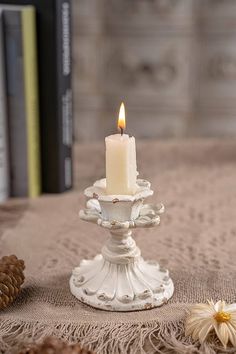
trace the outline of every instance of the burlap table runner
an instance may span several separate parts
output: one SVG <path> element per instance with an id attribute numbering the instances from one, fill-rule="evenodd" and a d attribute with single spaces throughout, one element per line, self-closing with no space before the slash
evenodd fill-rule
<path id="1" fill-rule="evenodd" d="M 14 253 L 26 261 L 26 281 L 22 293 L 13 305 L 0 313 L 0 349 L 10 353 L 25 342 L 42 339 L 45 335 L 54 334 L 72 341 L 79 341 L 100 353 L 170 353 L 205 353 L 224 352 L 215 341 L 202 346 L 184 337 L 184 319 L 186 310 L 191 303 L 203 301 L 210 298 L 214 300 L 224 299 L 230 302 L 236 302 L 236 141 L 203 141 L 144 143 L 138 143 L 138 161 L 140 176 L 151 181 L 155 194 L 151 200 L 164 203 L 167 208 L 160 227 L 146 230 L 135 230 L 135 238 L 145 258 L 157 260 L 169 269 L 175 284 L 175 293 L 170 302 L 162 307 L 145 311 L 129 313 L 112 313 L 93 309 L 80 303 L 70 294 L 68 283 L 72 268 L 80 263 L 80 259 L 96 256 L 107 234 L 104 229 L 78 219 L 78 210 L 84 206 L 84 198 L 82 192 L 74 192 L 57 196 L 46 196 L 30 201 L 24 200 L 8 202 L 0 208 L 1 233 L 0 240 L 0 256 Z M 76 150 L 76 183 L 80 190 L 104 174 L 104 160 L 103 145 L 78 146 Z"/>

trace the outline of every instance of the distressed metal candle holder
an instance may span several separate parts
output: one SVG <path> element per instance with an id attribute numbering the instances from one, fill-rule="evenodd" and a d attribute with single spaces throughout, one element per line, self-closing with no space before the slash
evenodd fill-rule
<path id="1" fill-rule="evenodd" d="M 155 226 L 160 223 L 160 216 L 164 211 L 164 207 L 162 204 L 155 206 L 147 204 L 143 204 L 145 198 L 153 194 L 148 181 L 142 180 L 137 181 L 138 189 L 135 195 L 120 195 L 114 196 L 106 194 L 106 180 L 103 179 L 98 181 L 92 186 L 85 190 L 85 195 L 88 199 L 85 211 L 81 210 L 79 215 L 82 220 L 92 222 L 110 231 L 110 237 L 102 248 L 101 253 L 91 260 L 82 260 L 79 266 L 74 269 L 70 280 L 70 288 L 73 295 L 77 297 L 80 301 L 96 308 L 111 311 L 127 311 L 142 310 L 159 306 L 167 302 L 172 295 L 174 290 L 173 282 L 169 276 L 168 270 L 163 268 L 155 261 L 146 261 L 141 257 L 141 253 L 132 236 L 132 229 L 139 227 L 145 228 Z"/>

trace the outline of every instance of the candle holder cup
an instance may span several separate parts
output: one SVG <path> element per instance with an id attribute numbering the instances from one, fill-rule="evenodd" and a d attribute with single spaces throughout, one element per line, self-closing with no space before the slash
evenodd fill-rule
<path id="1" fill-rule="evenodd" d="M 138 179 L 137 182 L 138 187 L 135 195 L 106 195 L 106 180 L 103 179 L 98 181 L 92 186 L 85 190 L 85 195 L 87 199 L 86 209 L 80 211 L 79 215 L 82 220 L 92 222 L 110 231 L 110 237 L 102 248 L 101 253 L 91 260 L 82 260 L 79 267 L 75 268 L 70 279 L 70 288 L 73 295 L 77 297 L 80 301 L 96 308 L 111 311 L 127 311 L 142 310 L 159 306 L 167 302 L 169 298 L 173 295 L 174 287 L 171 279 L 168 270 L 163 268 L 155 261 L 146 261 L 141 257 L 141 253 L 132 236 L 132 230 L 138 227 L 144 228 L 159 225 L 160 221 L 160 215 L 164 212 L 164 208 L 163 204 L 156 205 L 144 204 L 144 199 L 153 194 L 148 181 Z"/>

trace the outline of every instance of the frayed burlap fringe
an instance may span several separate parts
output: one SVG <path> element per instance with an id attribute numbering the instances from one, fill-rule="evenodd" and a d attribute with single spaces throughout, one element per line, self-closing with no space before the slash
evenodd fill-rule
<path id="1" fill-rule="evenodd" d="M 150 354 L 159 353 L 195 354 L 202 353 L 209 354 L 222 353 L 235 353 L 235 348 L 231 348 L 223 349 L 215 338 L 201 345 L 197 342 L 193 343 L 189 337 L 185 337 L 184 332 L 184 322 L 180 321 L 175 323 L 159 323 L 155 322 L 139 324 L 140 323 L 108 323 L 101 326 L 98 325 L 84 324 L 80 326 L 72 323 L 54 325 L 44 324 L 37 322 L 32 323 L 20 321 L 8 320 L 0 322 L 0 354 L 13 354 L 23 347 L 33 342 L 39 342 L 44 338 L 51 335 L 59 337 L 70 342 L 80 342 L 82 345 L 94 350 L 98 354 L 142 354 L 146 353 Z"/>

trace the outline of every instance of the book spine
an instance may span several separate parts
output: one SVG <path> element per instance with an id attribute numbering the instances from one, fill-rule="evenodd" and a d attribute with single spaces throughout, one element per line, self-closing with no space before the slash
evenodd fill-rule
<path id="1" fill-rule="evenodd" d="M 5 51 L 6 75 L 7 110 L 8 112 L 8 126 L 10 166 L 10 188 L 11 196 L 24 197 L 28 195 L 28 182 L 27 159 L 27 143 L 26 120 L 24 88 L 23 50 L 22 43 L 22 35 L 21 12 L 13 10 L 3 10 L 4 43 Z"/>
<path id="2" fill-rule="evenodd" d="M 56 33 L 57 37 L 57 63 L 58 65 L 57 70 L 58 74 L 57 78 L 58 96 L 57 98 L 58 102 L 58 110 L 57 114 L 59 121 L 58 129 L 59 137 L 59 164 L 60 186 L 60 192 L 67 190 L 72 188 L 72 76 L 71 72 L 72 72 L 71 29 L 71 0 L 56 0 L 56 10 L 57 16 L 56 21 L 57 29 Z"/>
<path id="3" fill-rule="evenodd" d="M 0 11 L 0 202 L 4 201 L 8 198 L 9 194 L 9 177 L 8 162 L 7 129 L 7 123 L 6 102 L 6 98 L 5 75 L 5 62 L 4 57 L 3 34 L 3 27 L 2 14 Z"/>
<path id="4" fill-rule="evenodd" d="M 41 192 L 41 181 L 40 158 L 39 113 L 38 90 L 37 56 L 36 35 L 36 19 L 35 8 L 32 6 L 27 6 L 22 11 L 22 30 L 23 48 L 24 56 L 23 54 L 24 77 L 25 100 L 26 114 L 27 139 L 28 181 L 28 195 L 31 197 L 37 197 Z"/>

